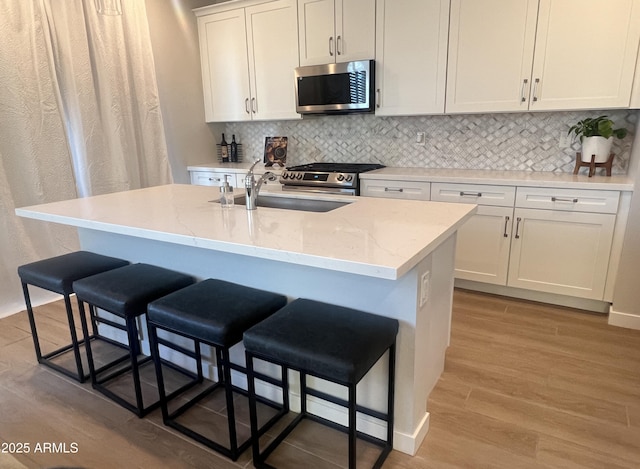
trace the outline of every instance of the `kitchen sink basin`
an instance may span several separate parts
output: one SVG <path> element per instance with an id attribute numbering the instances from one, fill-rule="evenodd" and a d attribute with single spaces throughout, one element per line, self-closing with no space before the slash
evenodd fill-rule
<path id="1" fill-rule="evenodd" d="M 349 204 L 349 202 L 293 197 L 272 196 L 264 195 L 259 195 L 257 199 L 257 204 L 258 208 L 262 207 L 301 211 L 318 212 L 328 212 Z M 246 197 L 235 197 L 235 204 L 240 205 L 246 205 Z"/>

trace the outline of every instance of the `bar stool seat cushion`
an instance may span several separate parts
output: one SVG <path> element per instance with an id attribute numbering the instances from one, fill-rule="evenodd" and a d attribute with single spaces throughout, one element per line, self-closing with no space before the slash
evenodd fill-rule
<path id="1" fill-rule="evenodd" d="M 226 347 L 230 347 L 242 340 L 243 332 L 286 305 L 286 296 L 216 279 L 207 279 L 158 299 L 148 305 L 148 319 L 156 325 L 177 331 L 204 341 Z"/>
<path id="2" fill-rule="evenodd" d="M 91 276 L 99 273 L 128 265 L 129 261 L 85 251 L 78 251 L 22 265 L 18 269 L 18 274 L 23 282 L 60 294 L 73 294 L 73 282 L 79 279 Z"/>
<path id="3" fill-rule="evenodd" d="M 194 279 L 188 275 L 148 264 L 138 263 L 112 270 L 79 280 L 73 283 L 73 287 L 79 299 L 83 301 L 123 317 L 136 316 L 146 312 L 147 304 L 153 300 L 194 283 Z"/>
<path id="4" fill-rule="evenodd" d="M 352 309 L 306 299 L 297 299 L 244 333 L 243 342 L 246 350 L 252 353 L 274 359 L 290 367 L 305 370 L 315 375 L 339 382 L 354 384 L 358 382 L 394 342 L 398 329 L 398 320 Z"/>

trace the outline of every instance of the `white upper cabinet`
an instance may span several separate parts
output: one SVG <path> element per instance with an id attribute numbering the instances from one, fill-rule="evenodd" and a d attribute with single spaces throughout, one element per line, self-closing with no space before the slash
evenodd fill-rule
<path id="1" fill-rule="evenodd" d="M 405 115 L 436 114 L 444 112 L 449 12 L 449 0 L 377 0 L 376 41 L 376 115 Z"/>
<path id="2" fill-rule="evenodd" d="M 375 54 L 375 0 L 298 0 L 298 23 L 299 31 L 298 35 L 300 59 L 300 65 L 314 65 L 372 59 Z"/>
<path id="3" fill-rule="evenodd" d="M 446 112 L 523 111 L 528 110 L 528 95 L 534 50 L 538 0 L 451 0 L 451 9 L 446 107 Z"/>
<path id="4" fill-rule="evenodd" d="M 629 103 L 640 34 L 640 0 L 611 0 L 605 3 L 600 0 L 452 0 L 450 30 L 446 112 L 468 112 L 587 109 L 628 107 Z"/>
<path id="5" fill-rule="evenodd" d="M 296 119 L 300 118 L 295 109 L 295 83 L 293 71 L 298 65 L 297 36 L 295 4 L 292 0 L 280 0 L 242 8 L 227 9 L 218 12 L 214 9 L 208 14 L 200 14 L 198 22 L 205 106 L 205 121 L 210 122 L 222 122 L 256 120 Z"/>
<path id="6" fill-rule="evenodd" d="M 633 85 L 632 89 L 630 107 L 632 109 L 640 109 L 640 49 L 639 51 L 636 66 Z"/>

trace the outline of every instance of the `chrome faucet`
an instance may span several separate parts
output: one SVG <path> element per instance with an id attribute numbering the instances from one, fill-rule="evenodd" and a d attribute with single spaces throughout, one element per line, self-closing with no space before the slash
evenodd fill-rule
<path id="1" fill-rule="evenodd" d="M 263 183 L 265 180 L 273 181 L 277 180 L 277 176 L 274 173 L 267 171 L 256 181 L 254 174 L 254 169 L 257 163 L 259 163 L 261 159 L 257 159 L 250 168 L 245 178 L 246 202 L 246 210 L 255 210 L 257 207 L 257 198 Z"/>

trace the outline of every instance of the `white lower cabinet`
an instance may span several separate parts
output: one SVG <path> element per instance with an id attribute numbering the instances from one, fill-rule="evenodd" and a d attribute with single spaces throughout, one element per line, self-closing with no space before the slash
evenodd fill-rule
<path id="1" fill-rule="evenodd" d="M 458 231 L 456 252 L 455 273 L 456 278 L 506 286 L 507 279 L 513 212 L 516 188 L 512 186 L 505 186 L 439 183 L 432 183 L 432 200 L 436 201 L 478 204 L 478 211 Z"/>
<path id="2" fill-rule="evenodd" d="M 201 171 L 190 171 L 190 180 L 192 185 L 213 186 L 222 186 L 225 180 L 225 175 L 230 185 L 236 187 L 237 185 L 236 174 L 229 172 Z"/>
<path id="3" fill-rule="evenodd" d="M 477 185 L 432 183 L 431 199 L 437 201 L 478 203 L 478 212 L 458 231 L 455 271 L 456 278 L 498 285 L 597 300 L 603 299 L 613 238 L 619 195 L 617 191 L 580 190 Z"/>
<path id="4" fill-rule="evenodd" d="M 543 205 L 545 198 L 553 208 L 548 210 L 517 207 L 514 212 L 514 223 L 507 285 L 545 292 L 599 300 L 603 299 L 613 238 L 619 195 L 616 191 L 606 191 L 555 189 L 526 188 L 518 190 L 518 204 Z"/>
<path id="5" fill-rule="evenodd" d="M 361 181 L 361 186 L 360 195 L 367 197 L 375 197 L 401 199 L 426 200 L 430 200 L 430 189 L 431 185 L 429 182 L 415 181 L 379 180 L 374 180 L 366 179 Z"/>

